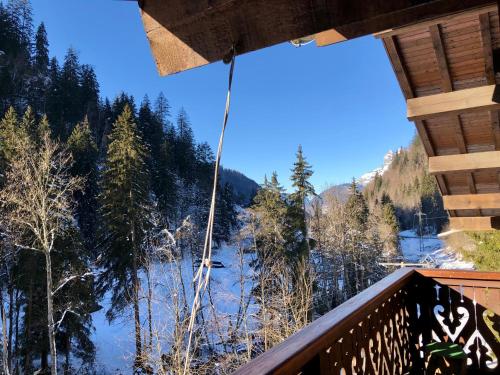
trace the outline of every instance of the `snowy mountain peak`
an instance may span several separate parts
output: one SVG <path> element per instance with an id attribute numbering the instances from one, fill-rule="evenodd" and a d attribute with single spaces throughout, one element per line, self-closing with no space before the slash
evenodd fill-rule
<path id="1" fill-rule="evenodd" d="M 396 154 L 399 153 L 399 150 L 395 152 L 390 149 L 384 156 L 383 161 L 384 159 L 383 165 L 369 172 L 364 174 L 357 179 L 357 183 L 361 186 L 365 186 L 373 180 L 377 174 L 382 175 L 388 170 Z"/>

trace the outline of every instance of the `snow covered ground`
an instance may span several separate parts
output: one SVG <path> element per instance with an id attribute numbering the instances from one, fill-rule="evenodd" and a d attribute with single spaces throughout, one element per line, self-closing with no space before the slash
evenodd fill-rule
<path id="1" fill-rule="evenodd" d="M 93 321 L 95 329 L 92 339 L 96 346 L 97 357 L 96 362 L 99 373 L 116 375 L 121 374 L 129 374 L 132 364 L 135 345 L 134 340 L 134 322 L 131 309 L 129 307 L 130 314 L 117 319 L 109 324 L 106 318 L 105 313 L 110 304 L 109 297 L 100 302 L 104 308 L 93 314 Z M 222 248 L 215 250 L 212 260 L 222 262 L 225 268 L 211 268 L 211 292 L 214 304 L 222 319 L 229 318 L 237 313 L 241 291 L 240 278 L 241 274 L 240 257 L 236 248 L 232 246 L 223 246 Z M 169 277 L 173 264 L 155 265 L 152 277 L 154 288 L 153 317 L 154 325 L 168 331 L 171 326 L 173 312 L 171 308 L 172 303 L 171 298 L 172 293 L 179 293 L 180 287 L 180 282 Z M 192 265 L 190 256 L 186 256 L 178 262 L 182 270 L 182 277 L 186 291 L 187 300 L 192 302 L 193 296 L 192 282 L 193 278 Z M 245 278 L 244 295 L 248 296 L 253 286 L 251 279 L 253 270 L 249 265 L 255 255 L 252 254 L 243 254 L 243 271 Z M 146 303 L 144 299 L 140 304 L 144 333 L 147 329 L 146 312 Z M 252 304 L 249 308 L 251 313 L 254 307 Z M 143 280 L 143 289 L 147 284 Z"/>
<path id="2" fill-rule="evenodd" d="M 461 255 L 456 253 L 445 245 L 444 242 L 434 235 L 427 235 L 421 240 L 413 230 L 409 230 L 400 232 L 401 240 L 401 246 L 404 258 L 406 262 L 417 263 L 426 261 L 434 264 L 436 268 L 453 269 L 473 269 L 474 267 L 473 263 L 462 260 Z"/>

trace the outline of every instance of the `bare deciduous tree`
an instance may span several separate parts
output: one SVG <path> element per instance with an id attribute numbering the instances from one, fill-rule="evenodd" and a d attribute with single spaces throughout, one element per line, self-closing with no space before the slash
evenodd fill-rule
<path id="1" fill-rule="evenodd" d="M 70 177 L 68 169 L 71 165 L 71 156 L 50 138 L 50 134 L 46 131 L 41 136 L 41 143 L 38 148 L 34 147 L 27 138 L 19 139 L 16 148 L 16 153 L 7 172 L 7 182 L 0 194 L 0 201 L 6 213 L 2 219 L 8 229 L 8 233 L 17 247 L 35 251 L 43 254 L 45 259 L 46 277 L 47 311 L 49 342 L 51 357 L 51 375 L 57 375 L 57 356 L 55 336 L 56 330 L 56 325 L 54 321 L 54 307 L 53 302 L 55 293 L 75 277 L 61 280 L 55 288 L 53 282 L 51 256 L 57 236 L 63 233 L 74 222 L 73 207 L 73 193 L 82 187 L 82 182 L 80 178 Z M 61 316 L 65 316 L 66 310 Z"/>

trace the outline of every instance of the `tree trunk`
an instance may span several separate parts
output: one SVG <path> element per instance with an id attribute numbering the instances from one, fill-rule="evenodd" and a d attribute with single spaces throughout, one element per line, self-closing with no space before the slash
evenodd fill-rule
<path id="1" fill-rule="evenodd" d="M 152 301 L 153 293 L 151 283 L 151 278 L 150 271 L 149 267 L 152 265 L 148 262 L 148 267 L 146 271 L 147 276 L 148 288 L 148 298 L 147 302 L 148 306 L 147 305 L 148 311 L 148 317 L 149 339 L 149 344 L 148 342 L 150 352 L 152 349 L 153 332 L 152 325 Z"/>
<path id="2" fill-rule="evenodd" d="M 14 347 L 14 354 L 15 362 L 14 360 L 15 365 L 14 372 L 17 375 L 19 372 L 19 367 L 20 363 L 18 359 L 19 353 L 18 347 L 19 339 L 19 317 L 20 307 L 19 296 L 19 292 L 20 291 L 16 290 L 15 304 L 16 308 L 15 330 Z"/>
<path id="3" fill-rule="evenodd" d="M 12 360 L 12 348 L 13 330 L 13 326 L 14 302 L 14 291 L 12 277 L 10 277 L 8 290 L 9 296 L 9 321 L 8 342 L 8 352 L 9 366 L 11 366 Z"/>
<path id="4" fill-rule="evenodd" d="M 3 292 L 4 291 L 0 290 L 0 302 L 2 326 L 2 345 L 3 349 L 2 353 L 3 371 L 5 375 L 10 375 L 9 363 L 8 352 L 9 351 L 7 331 L 7 326 L 5 312 L 3 297 Z"/>
<path id="5" fill-rule="evenodd" d="M 53 297 L 52 293 L 53 289 L 52 282 L 52 278 L 51 259 L 50 252 L 45 252 L 46 268 L 46 275 L 47 297 L 47 308 L 48 330 L 49 342 L 51 357 L 51 375 L 57 375 L 57 354 L 55 338 L 55 327 L 54 320 L 53 301 Z"/>
<path id="6" fill-rule="evenodd" d="M 71 374 L 70 370 L 70 362 L 71 342 L 71 335 L 68 333 L 67 332 L 66 339 L 66 345 L 65 362 L 64 373 L 65 375 L 69 375 Z"/>
<path id="7" fill-rule="evenodd" d="M 132 229 L 131 236 L 131 242 L 133 249 L 132 269 L 133 297 L 134 314 L 135 328 L 135 334 L 136 356 L 134 366 L 139 368 L 142 367 L 142 357 L 141 334 L 140 318 L 139 297 L 139 283 L 138 274 L 137 253 L 135 243 L 135 231 L 136 230 Z"/>
<path id="8" fill-rule="evenodd" d="M 31 327 L 32 319 L 33 297 L 33 280 L 31 277 L 30 280 L 28 295 L 28 301 L 27 312 L 25 332 L 25 338 L 27 345 L 26 349 L 24 365 L 24 369 L 25 373 L 29 373 L 31 369 Z"/>

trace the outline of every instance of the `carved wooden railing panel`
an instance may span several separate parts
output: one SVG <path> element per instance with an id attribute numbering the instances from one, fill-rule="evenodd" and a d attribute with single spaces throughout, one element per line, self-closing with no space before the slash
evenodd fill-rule
<path id="1" fill-rule="evenodd" d="M 408 306 L 408 291 L 404 288 L 397 291 L 370 314 L 366 316 L 350 330 L 337 339 L 331 346 L 321 351 L 319 357 L 321 374 L 392 374 L 397 375 L 407 373 L 412 365 L 410 351 L 410 324 Z"/>
<path id="2" fill-rule="evenodd" d="M 433 341 L 457 343 L 462 347 L 467 355 L 467 370 L 476 373 L 500 373 L 499 359 L 500 355 L 500 318 L 499 314 L 500 306 L 500 280 L 471 279 L 474 275 L 470 273 L 465 275 L 470 279 L 460 278 L 454 278 L 452 273 L 446 271 L 430 273 L 428 271 L 415 277 L 414 285 L 415 299 L 417 310 L 413 323 L 418 336 L 417 346 L 419 350 L 418 358 L 422 358 L 425 345 Z"/>
<path id="3" fill-rule="evenodd" d="M 399 375 L 425 373 L 426 360 L 425 345 L 433 341 L 447 341 L 460 344 L 468 354 L 467 362 L 469 373 L 499 373 L 500 325 L 499 317 L 500 303 L 500 273 L 484 273 L 457 271 L 400 269 L 325 315 L 277 346 L 271 349 L 236 371 L 236 375 L 253 374 L 347 374 Z"/>

